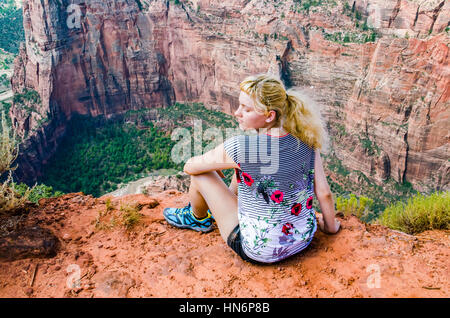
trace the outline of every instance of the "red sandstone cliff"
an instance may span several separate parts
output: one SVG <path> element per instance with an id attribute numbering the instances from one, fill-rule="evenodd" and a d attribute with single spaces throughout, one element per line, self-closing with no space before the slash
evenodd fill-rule
<path id="1" fill-rule="evenodd" d="M 380 185 L 389 176 L 400 182 L 407 180 L 423 191 L 429 188 L 448 189 L 450 165 L 448 161 L 449 91 L 448 49 L 449 37 L 445 31 L 450 13 L 449 1 L 398 0 L 330 1 L 306 11 L 295 1 L 217 0 L 183 1 L 178 5 L 166 0 L 146 1 L 123 0 L 78 2 L 81 10 L 80 28 L 70 28 L 67 22 L 73 11 L 67 12 L 68 1 L 24 1 L 24 23 L 27 42 L 16 61 L 13 89 L 18 94 L 26 88 L 37 90 L 42 100 L 31 114 L 16 105 L 11 108 L 11 116 L 17 131 L 23 136 L 28 132 L 30 137 L 22 149 L 18 179 L 34 180 L 40 172 L 40 165 L 51 156 L 64 132 L 65 123 L 74 112 L 95 116 L 101 114 L 109 115 L 132 109 L 147 108 L 169 105 L 174 101 L 198 101 L 220 108 L 229 113 L 237 106 L 238 84 L 246 75 L 269 70 L 278 74 L 294 86 L 307 87 L 325 107 L 324 114 L 332 126 L 343 125 L 346 131 L 344 142 L 334 146 L 338 158 L 349 168 L 360 171 Z M 365 20 L 381 37 L 374 43 L 340 43 L 329 40 L 328 36 L 340 31 L 355 37 L 365 32 L 355 26 L 355 11 Z M 345 1 L 354 12 L 342 9 Z M 361 140 L 371 141 L 372 151 Z M 38 121 L 47 115 L 50 119 L 42 124 Z"/>

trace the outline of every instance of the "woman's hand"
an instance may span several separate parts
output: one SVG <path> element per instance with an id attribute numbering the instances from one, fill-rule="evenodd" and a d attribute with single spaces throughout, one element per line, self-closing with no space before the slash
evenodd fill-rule
<path id="1" fill-rule="evenodd" d="M 328 234 L 334 234 L 338 232 L 340 228 L 340 221 L 338 221 L 335 217 L 333 224 L 329 225 L 324 223 L 323 216 L 324 215 L 320 214 L 318 216 L 318 221 L 320 230 L 325 233 Z"/>

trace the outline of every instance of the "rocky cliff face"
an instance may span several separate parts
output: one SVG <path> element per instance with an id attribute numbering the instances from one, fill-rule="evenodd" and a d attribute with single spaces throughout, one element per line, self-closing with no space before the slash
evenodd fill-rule
<path id="1" fill-rule="evenodd" d="M 238 84 L 246 75 L 269 71 L 280 75 L 287 84 L 307 88 L 324 107 L 324 114 L 329 122 L 332 135 L 341 133 L 339 145 L 334 145 L 336 155 L 349 169 L 358 170 L 379 184 L 390 177 L 400 182 L 407 180 L 420 189 L 449 187 L 448 138 L 449 73 L 448 68 L 448 20 L 450 5 L 447 1 L 395 1 L 377 0 L 355 1 L 324 1 L 318 6 L 308 6 L 309 1 L 207 0 L 173 2 L 164 0 L 42 1 L 33 0 L 24 2 L 24 22 L 27 42 L 16 61 L 13 89 L 17 95 L 33 90 L 39 93 L 40 103 L 25 108 L 16 102 L 10 114 L 18 134 L 28 137 L 19 160 L 22 170 L 17 172 L 17 179 L 33 181 L 40 172 L 40 166 L 55 151 L 67 121 L 74 112 L 96 116 L 100 114 L 108 115 L 133 109 L 167 106 L 174 101 L 199 101 L 230 113 L 237 107 Z"/>

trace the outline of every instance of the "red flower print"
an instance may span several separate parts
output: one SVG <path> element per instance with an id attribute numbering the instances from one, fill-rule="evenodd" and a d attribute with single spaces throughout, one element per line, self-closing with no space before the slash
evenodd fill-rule
<path id="1" fill-rule="evenodd" d="M 247 173 L 243 172 L 242 175 L 244 182 L 247 186 L 251 186 L 252 185 L 254 181 L 252 177 Z"/>
<path id="2" fill-rule="evenodd" d="M 295 203 L 291 208 L 291 214 L 294 215 L 298 216 L 301 211 L 302 207 L 302 204 L 300 203 Z"/>
<path id="3" fill-rule="evenodd" d="M 282 228 L 282 232 L 286 235 L 292 235 L 292 233 L 290 232 L 294 227 L 292 223 L 288 223 L 284 224 Z"/>
<path id="4" fill-rule="evenodd" d="M 279 190 L 277 190 L 272 193 L 271 198 L 273 201 L 277 203 L 281 203 L 283 200 L 284 193 Z"/>
<path id="5" fill-rule="evenodd" d="M 306 206 L 307 209 L 311 209 L 312 207 L 313 201 L 313 197 L 311 196 L 307 199 Z"/>

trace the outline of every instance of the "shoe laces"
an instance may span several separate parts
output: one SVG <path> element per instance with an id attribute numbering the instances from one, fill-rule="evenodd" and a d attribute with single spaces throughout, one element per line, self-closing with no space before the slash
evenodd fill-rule
<path id="1" fill-rule="evenodd" d="M 181 209 L 180 213 L 184 215 L 188 213 L 190 214 L 191 212 L 191 204 L 189 203 L 188 205 Z"/>

